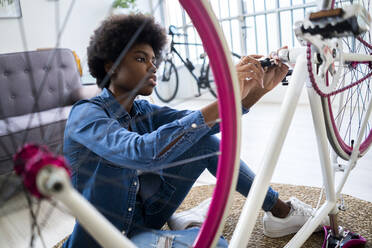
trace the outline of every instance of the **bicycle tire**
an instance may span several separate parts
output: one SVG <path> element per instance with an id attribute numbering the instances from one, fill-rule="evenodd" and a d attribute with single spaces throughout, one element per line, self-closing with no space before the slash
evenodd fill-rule
<path id="1" fill-rule="evenodd" d="M 218 88 L 220 99 L 219 105 L 221 134 L 221 150 L 219 155 L 217 177 L 217 182 L 212 201 L 209 209 L 208 216 L 203 225 L 197 239 L 194 244 L 195 247 L 211 247 L 217 242 L 222 225 L 226 216 L 226 210 L 232 198 L 232 193 L 235 189 L 240 159 L 240 121 L 241 109 L 239 99 L 239 89 L 234 67 L 227 59 L 228 55 L 226 42 L 223 37 L 223 34 L 207 0 L 180 0 L 183 7 L 189 13 L 190 17 L 199 33 L 204 44 L 208 55 L 213 59 L 211 66 L 214 70 L 218 72 L 216 76 L 216 82 L 219 86 Z M 8 212 L 2 212 L 0 207 L 0 217 Z M 26 141 L 28 143 L 33 142 L 32 137 Z M 38 204 L 42 201 L 34 199 Z M 37 224 L 37 220 L 29 225 Z M 24 193 L 28 198 L 28 193 Z M 12 209 L 9 214 L 13 214 Z"/>
<path id="2" fill-rule="evenodd" d="M 171 101 L 176 97 L 178 90 L 179 81 L 178 72 L 176 67 L 172 61 L 173 60 L 167 60 L 161 65 L 165 68 L 160 68 L 158 75 L 159 79 L 157 83 L 157 85 L 154 90 L 156 95 L 162 102 L 167 103 Z"/>
<path id="3" fill-rule="evenodd" d="M 371 78 L 369 77 L 360 83 L 340 93 L 334 95 L 321 98 L 323 113 L 325 120 L 328 139 L 333 149 L 339 157 L 345 160 L 349 160 L 351 154 L 353 149 L 353 144 L 357 141 L 360 125 L 365 115 L 366 108 L 371 100 L 370 94 Z M 372 72 L 371 63 L 367 64 L 359 63 L 357 64 L 348 64 L 338 82 L 338 88 L 345 86 L 362 79 Z M 348 38 L 343 38 L 343 49 L 347 49 L 346 52 L 355 53 L 371 54 L 372 50 L 371 36 L 370 32 L 368 32 L 357 38 L 352 37 Z M 368 150 L 372 142 L 372 129 L 371 127 L 372 119 L 371 115 L 368 120 L 368 125 L 362 141 L 359 148 L 359 157 L 362 157 Z M 333 1 L 332 8 L 344 6 L 351 3 L 348 1 Z M 364 7 L 371 13 L 369 0 L 362 1 Z M 331 78 L 327 76 L 326 83 L 329 86 Z"/>
<path id="4" fill-rule="evenodd" d="M 207 86 L 211 94 L 216 98 L 217 98 L 217 89 L 215 84 L 214 81 L 213 73 L 210 72 L 210 69 L 209 62 L 206 69 L 206 78 L 208 79 L 208 83 Z M 239 59 L 240 61 L 241 56 L 235 53 L 232 53 L 233 60 L 234 64 L 238 63 Z"/>

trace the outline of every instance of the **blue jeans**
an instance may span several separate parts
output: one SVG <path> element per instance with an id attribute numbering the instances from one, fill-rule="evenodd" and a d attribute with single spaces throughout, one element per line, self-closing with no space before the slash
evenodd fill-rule
<path id="1" fill-rule="evenodd" d="M 162 170 L 163 177 L 167 184 L 171 185 L 175 190 L 167 203 L 161 202 L 163 200 L 159 198 L 162 207 L 159 211 L 150 214 L 138 209 L 141 213 L 137 212 L 145 228 L 138 228 L 128 237 L 137 244 L 142 236 L 153 241 L 156 239 L 153 236 L 155 232 L 163 232 L 171 235 L 176 234 L 178 243 L 193 241 L 196 236 L 190 236 L 187 234 L 196 232 L 188 229 L 180 231 L 158 231 L 166 222 L 176 210 L 182 202 L 201 173 L 206 169 L 214 175 L 216 175 L 217 168 L 218 156 L 213 156 L 204 159 Z M 176 159 L 176 161 L 180 161 L 212 153 L 219 151 L 220 141 L 216 136 L 206 136 L 200 139 L 198 143 Z M 236 190 L 244 196 L 247 196 L 252 184 L 255 175 L 243 161 L 240 161 L 240 169 Z M 262 207 L 264 211 L 270 211 L 277 201 L 279 194 L 270 187 L 267 193 Z"/>
<path id="2" fill-rule="evenodd" d="M 200 229 L 195 227 L 179 231 L 166 231 L 156 230 L 144 232 L 141 232 L 133 236 L 132 236 L 131 240 L 137 247 L 142 248 L 148 247 L 159 248 L 169 247 L 174 248 L 180 248 L 191 247 L 198 234 Z M 225 239 L 221 237 L 218 242 L 217 247 L 220 248 L 228 247 L 228 243 Z M 168 244 L 168 246 L 165 245 Z"/>

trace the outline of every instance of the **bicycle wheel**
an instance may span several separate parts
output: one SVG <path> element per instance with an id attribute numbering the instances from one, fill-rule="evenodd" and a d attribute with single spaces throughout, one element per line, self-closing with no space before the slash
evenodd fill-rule
<path id="1" fill-rule="evenodd" d="M 210 67 L 208 63 L 206 70 L 206 78 L 208 79 L 208 83 L 207 86 L 210 92 L 213 96 L 217 98 L 217 87 L 214 81 L 213 73 L 210 72 Z M 233 63 L 234 65 L 238 63 L 240 59 L 240 56 L 238 54 L 234 53 L 232 53 L 232 57 Z"/>
<path id="2" fill-rule="evenodd" d="M 71 54 L 67 55 L 69 60 L 59 54 L 60 49 L 49 51 L 40 51 L 47 53 L 45 59 L 35 61 L 28 53 L 22 54 L 22 59 L 10 61 L 5 58 L 0 64 L 0 71 L 8 76 L 13 74 L 22 75 L 22 80 L 16 80 L 21 83 L 25 81 L 25 85 L 6 84 L 2 82 L 0 86 L 2 92 L 8 92 L 7 97 L 0 97 L 0 139 L 1 159 L 0 165 L 2 178 L 0 184 L 0 238 L 2 247 L 53 247 L 62 237 L 58 236 L 56 241 L 48 236 L 52 233 L 59 235 L 62 230 L 57 230 L 60 225 L 66 225 L 66 215 L 76 216 L 79 221 L 80 214 L 71 209 L 67 209 L 56 202 L 53 197 L 46 197 L 40 192 L 35 193 L 36 183 L 31 190 L 35 195 L 30 194 L 28 185 L 24 179 L 25 187 L 17 183 L 18 192 L 4 192 L 4 186 L 18 179 L 14 176 L 13 165 L 9 161 L 18 150 L 29 143 L 36 143 L 43 147 L 52 147 L 46 141 L 51 139 L 56 147 L 55 152 L 61 153 L 61 140 L 53 139 L 63 137 L 63 131 L 66 120 L 61 113 L 70 109 L 62 109 L 70 98 L 67 91 L 75 91 L 75 85 L 69 84 L 79 82 L 75 77 L 72 81 L 67 75 L 77 76 L 76 65 Z M 218 239 L 226 212 L 226 208 L 231 200 L 230 193 L 234 191 L 239 167 L 240 135 L 240 121 L 241 109 L 239 100 L 239 89 L 233 65 L 228 60 L 227 46 L 217 21 L 207 0 L 180 0 L 182 5 L 189 15 L 199 33 L 209 57 L 213 58 L 211 66 L 216 73 L 215 78 L 218 87 L 220 119 L 215 122 L 220 122 L 221 136 L 220 151 L 200 157 L 191 158 L 191 160 L 205 159 L 205 156 L 218 156 L 217 183 L 207 217 L 194 244 L 195 247 L 212 247 Z M 47 112 L 47 123 L 41 117 L 45 111 L 50 111 L 50 106 L 46 106 L 45 97 L 56 101 L 53 107 L 56 111 Z M 114 187 L 121 187 L 105 176 L 99 176 L 100 185 L 110 184 Z M 34 99 L 27 103 L 9 105 L 8 99 L 14 102 L 14 99 Z M 190 160 L 164 164 L 164 168 L 190 163 Z M 72 169 L 73 173 L 89 173 L 78 166 Z M 25 106 L 26 110 L 18 112 L 11 108 L 19 105 Z M 111 215 L 100 209 L 105 216 L 122 220 L 120 216 Z M 79 163 L 88 159 L 86 154 L 79 154 Z M 67 17 L 68 19 L 76 0 L 72 0 Z M 99 226 L 87 226 L 100 231 Z M 68 235 L 72 230 L 69 225 L 67 233 L 61 232 Z M 17 96 L 17 89 L 22 89 L 21 94 Z M 23 27 L 23 20 L 19 18 L 20 26 Z M 32 171 L 31 176 L 36 178 L 36 172 Z M 151 114 L 140 118 L 152 118 Z M 126 47 L 120 55 L 125 56 Z M 128 168 L 134 168 L 135 165 L 128 164 Z M 57 1 L 52 4 L 60 5 L 61 1 Z M 189 178 L 179 178 L 188 182 Z M 7 158 L 5 165 L 2 158 Z M 186 133 L 196 127 L 192 126 Z M 159 4 L 154 7 L 154 11 L 158 8 Z M 18 117 L 25 118 L 21 122 Z M 21 29 L 22 36 L 26 33 Z M 56 13 L 56 19 L 61 16 Z M 60 35 L 63 30 L 57 30 Z M 66 72 L 66 67 L 71 70 Z M 9 76 L 9 80 L 15 79 Z M 56 125 L 46 125 L 51 123 Z"/>
<path id="3" fill-rule="evenodd" d="M 161 101 L 166 103 L 171 101 L 176 97 L 178 90 L 179 79 L 178 78 L 178 72 L 172 60 L 167 60 L 161 64 L 158 70 L 158 83 L 156 87 L 155 88 L 155 92 L 157 96 Z"/>
<path id="4" fill-rule="evenodd" d="M 325 119 L 328 138 L 335 152 L 343 159 L 348 160 L 353 149 L 353 145 L 359 135 L 362 122 L 366 115 L 366 112 L 371 100 L 371 78 L 372 66 L 371 62 L 348 62 L 341 66 L 341 75 L 336 87 L 336 91 L 349 85 L 355 84 L 356 85 L 340 93 L 322 98 L 322 106 Z M 370 31 L 358 37 L 352 37 L 342 38 L 343 53 L 356 53 L 369 55 L 372 53 L 371 36 Z M 363 156 L 367 151 L 371 144 L 372 140 L 372 116 L 369 116 L 368 123 L 359 150 L 359 156 Z M 333 7 L 343 7 L 354 2 L 352 1 L 335 1 Z M 369 0 L 358 1 L 371 14 L 371 10 Z M 327 86 L 331 84 L 332 77 L 329 73 L 326 82 Z"/>

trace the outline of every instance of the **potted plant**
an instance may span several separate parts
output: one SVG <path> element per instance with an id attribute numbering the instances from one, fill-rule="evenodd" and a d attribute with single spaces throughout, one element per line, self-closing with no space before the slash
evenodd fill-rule
<path id="1" fill-rule="evenodd" d="M 115 0 L 112 5 L 112 14 L 128 13 L 132 12 L 136 12 L 136 0 Z"/>
<path id="2" fill-rule="evenodd" d="M 0 4 L 3 8 L 5 5 L 9 5 L 12 4 L 14 0 L 0 0 Z"/>
<path id="3" fill-rule="evenodd" d="M 113 3 L 113 8 L 135 8 L 136 4 L 136 0 L 115 0 Z"/>

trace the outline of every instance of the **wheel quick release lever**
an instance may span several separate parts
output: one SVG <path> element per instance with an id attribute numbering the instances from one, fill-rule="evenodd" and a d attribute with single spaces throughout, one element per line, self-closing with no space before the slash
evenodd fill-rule
<path id="1" fill-rule="evenodd" d="M 263 68 L 267 67 L 267 68 L 271 67 L 275 65 L 274 60 L 269 58 L 263 58 L 265 59 L 260 59 L 259 61 L 261 65 Z"/>
<path id="2" fill-rule="evenodd" d="M 275 65 L 274 60 L 269 58 L 263 58 L 265 59 L 260 59 L 259 61 L 262 67 L 265 68 L 269 68 Z M 288 82 L 287 77 L 291 75 L 292 74 L 292 70 L 289 70 L 286 76 L 283 78 L 282 83 L 283 86 L 287 86 L 288 84 Z"/>

